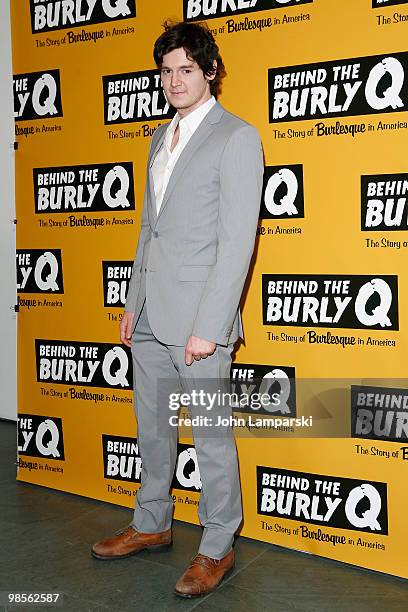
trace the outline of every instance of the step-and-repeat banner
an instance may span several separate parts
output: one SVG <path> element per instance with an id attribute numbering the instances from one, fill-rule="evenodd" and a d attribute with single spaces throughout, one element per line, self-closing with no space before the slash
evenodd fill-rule
<path id="1" fill-rule="evenodd" d="M 139 232 L 148 145 L 153 131 L 171 116 L 152 57 L 152 48 L 166 18 L 207 21 L 221 50 L 228 73 L 219 102 L 260 129 L 265 155 L 264 185 L 255 253 L 242 303 L 246 343 L 238 346 L 230 376 L 234 386 L 242 391 L 257 388 L 251 381 L 260 379 L 281 398 L 279 408 L 234 406 L 244 505 L 243 535 L 407 578 L 407 551 L 408 385 L 405 379 L 408 348 L 408 169 L 407 160 L 408 100 L 408 0 L 12 0 L 16 157 L 19 411 L 19 480 L 67 491 L 132 508 L 140 480 L 141 465 L 133 407 L 133 387 L 130 351 L 120 343 L 119 328 Z M 192 438 L 181 436 L 173 489 L 177 518 L 195 523 L 201 484 Z M 263 431 L 260 414 L 281 417 L 269 431 Z M 313 419 L 313 434 L 306 433 Z"/>

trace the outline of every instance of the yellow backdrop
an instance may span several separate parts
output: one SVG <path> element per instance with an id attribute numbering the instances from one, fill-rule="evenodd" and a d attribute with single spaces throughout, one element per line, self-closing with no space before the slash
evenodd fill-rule
<path id="1" fill-rule="evenodd" d="M 405 577 L 407 535 L 408 394 L 406 380 L 408 277 L 406 262 L 408 244 L 406 147 L 408 91 L 408 54 L 404 52 L 407 33 L 408 1 L 344 0 L 157 0 L 103 0 L 63 3 L 53 0 L 12 1 L 13 57 L 17 153 L 16 158 L 17 226 L 19 417 L 19 479 L 133 508 L 141 474 L 132 401 L 132 376 L 129 351 L 119 343 L 119 323 L 139 230 L 148 143 L 153 130 L 170 116 L 152 58 L 152 47 L 165 18 L 207 19 L 221 50 L 228 73 L 220 100 L 225 107 L 259 128 L 265 152 L 265 185 L 254 261 L 242 302 L 246 343 L 236 351 L 233 373 L 241 381 L 273 372 L 282 395 L 284 379 L 290 378 L 287 415 L 314 419 L 313 434 L 300 427 L 279 429 L 262 436 L 244 426 L 236 429 L 242 481 L 244 512 L 243 535 Z M 191 439 L 182 437 L 173 491 L 178 519 L 196 523 L 200 481 Z"/>

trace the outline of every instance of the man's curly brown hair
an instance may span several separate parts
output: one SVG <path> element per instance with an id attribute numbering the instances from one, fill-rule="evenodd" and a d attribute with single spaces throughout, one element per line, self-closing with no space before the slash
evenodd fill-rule
<path id="1" fill-rule="evenodd" d="M 167 21 L 163 24 L 164 31 L 156 41 L 154 47 L 153 54 L 156 65 L 160 68 L 162 64 L 164 55 L 178 48 L 184 48 L 187 56 L 190 60 L 196 61 L 206 77 L 214 75 L 213 61 L 217 60 L 217 66 L 214 79 L 210 81 L 210 90 L 216 99 L 221 92 L 221 84 L 222 80 L 226 75 L 226 71 L 218 47 L 212 34 L 206 23 L 202 22 L 198 23 L 181 22 L 175 23 Z"/>

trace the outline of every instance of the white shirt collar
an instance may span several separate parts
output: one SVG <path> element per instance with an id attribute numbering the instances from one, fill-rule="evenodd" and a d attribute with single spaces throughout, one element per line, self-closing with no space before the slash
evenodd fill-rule
<path id="1" fill-rule="evenodd" d="M 216 102 L 215 96 L 211 96 L 211 98 L 183 118 L 180 117 L 179 113 L 176 113 L 168 127 L 166 134 L 166 142 L 170 145 L 175 130 L 178 124 L 180 124 L 180 130 L 184 131 L 185 128 L 191 137 L 209 111 Z"/>
<path id="2" fill-rule="evenodd" d="M 211 98 L 201 105 L 196 109 L 180 120 L 180 124 L 185 123 L 188 127 L 192 134 L 196 130 L 199 125 L 209 111 L 216 102 L 215 97 L 211 95 Z"/>

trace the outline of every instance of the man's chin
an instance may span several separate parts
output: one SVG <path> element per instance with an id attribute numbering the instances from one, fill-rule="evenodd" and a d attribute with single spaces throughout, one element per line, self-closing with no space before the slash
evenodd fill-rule
<path id="1" fill-rule="evenodd" d="M 171 105 L 175 107 L 175 108 L 180 107 L 189 106 L 190 103 L 191 105 L 191 102 L 186 95 L 181 94 L 180 96 L 176 96 L 173 94 L 172 96 L 168 96 Z"/>
<path id="2" fill-rule="evenodd" d="M 186 108 L 190 106 L 189 102 L 187 100 L 180 97 L 181 98 L 177 97 L 171 99 L 171 106 L 172 106 L 177 109 L 179 108 L 181 109 Z"/>

